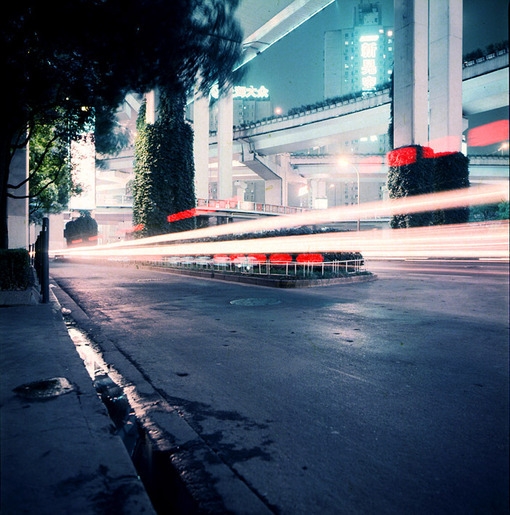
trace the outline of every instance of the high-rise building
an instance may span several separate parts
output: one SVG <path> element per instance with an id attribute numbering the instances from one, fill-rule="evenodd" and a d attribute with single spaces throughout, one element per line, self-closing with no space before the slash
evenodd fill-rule
<path id="1" fill-rule="evenodd" d="M 363 1 L 354 8 L 352 28 L 330 31 L 326 32 L 324 38 L 324 97 L 329 98 L 341 97 L 348 94 L 373 91 L 390 81 L 393 65 L 393 29 L 382 25 L 382 16 L 380 4 L 376 2 L 367 2 Z"/>

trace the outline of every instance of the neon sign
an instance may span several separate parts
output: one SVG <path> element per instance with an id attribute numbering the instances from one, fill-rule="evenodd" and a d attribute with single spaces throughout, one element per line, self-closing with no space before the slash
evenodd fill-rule
<path id="1" fill-rule="evenodd" d="M 360 54 L 362 59 L 361 66 L 361 71 L 362 79 L 361 77 L 362 89 L 365 91 L 373 90 L 377 83 L 377 70 L 376 61 L 378 46 L 377 42 L 380 37 L 377 35 L 367 35 L 359 37 L 360 45 Z"/>
<path id="2" fill-rule="evenodd" d="M 258 88 L 252 86 L 233 86 L 233 98 L 250 99 L 269 99 L 269 90 L 263 85 Z M 217 85 L 214 85 L 211 91 L 211 96 L 216 99 L 219 97 L 219 90 Z"/>

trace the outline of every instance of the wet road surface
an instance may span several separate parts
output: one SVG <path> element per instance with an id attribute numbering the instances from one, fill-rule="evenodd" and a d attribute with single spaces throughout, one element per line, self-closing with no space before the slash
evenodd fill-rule
<path id="1" fill-rule="evenodd" d="M 205 280 L 140 269 L 55 262 L 50 267 L 50 275 L 76 301 L 90 319 L 96 340 L 106 342 L 105 361 L 122 370 L 121 359 L 127 359 L 223 462 L 261 499 L 271 512 L 284 514 L 507 513 L 508 503 L 508 264 L 374 262 L 366 267 L 378 275 L 378 281 L 295 290 L 284 290 Z M 137 377 L 125 377 L 126 382 L 136 385 Z"/>

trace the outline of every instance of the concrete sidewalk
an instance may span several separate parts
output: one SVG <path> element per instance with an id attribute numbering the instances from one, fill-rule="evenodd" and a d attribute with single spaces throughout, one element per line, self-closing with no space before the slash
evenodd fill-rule
<path id="1" fill-rule="evenodd" d="M 101 401 L 67 331 L 58 302 L 51 291 L 51 302 L 0 308 L 0 451 L 1 455 L 0 512 L 4 515 L 32 514 L 36 515 L 85 514 L 155 514 L 154 510 L 121 438 L 112 432 L 113 425 L 105 407 Z"/>

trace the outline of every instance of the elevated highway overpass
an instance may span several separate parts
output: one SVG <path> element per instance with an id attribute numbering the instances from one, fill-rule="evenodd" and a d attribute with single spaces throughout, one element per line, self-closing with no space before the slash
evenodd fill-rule
<path id="1" fill-rule="evenodd" d="M 313 148 L 330 146 L 372 135 L 387 134 L 390 118 L 391 91 L 387 88 L 373 93 L 341 101 L 326 102 L 310 110 L 305 110 L 290 116 L 280 116 L 248 125 L 234 130 L 233 152 L 243 161 L 243 157 L 250 152 L 262 156 L 269 156 L 277 154 L 302 152 Z M 509 90 L 508 49 L 499 53 L 464 66 L 462 91 L 463 99 L 463 114 L 469 121 L 469 116 L 509 106 Z M 209 139 L 210 157 L 212 161 L 217 157 L 217 134 L 213 133 Z"/>
<path id="2" fill-rule="evenodd" d="M 311 109 L 254 123 L 244 127 L 234 128 L 232 149 L 234 158 L 233 177 L 239 184 L 262 179 L 266 182 L 266 202 L 276 204 L 297 205 L 297 190 L 313 181 L 316 190 L 315 194 L 324 199 L 331 196 L 326 188 L 336 187 L 336 181 L 354 181 L 353 170 L 339 170 L 338 155 L 344 153 L 350 142 L 375 135 L 387 135 L 390 120 L 391 102 L 390 89 L 386 88 L 370 94 L 348 99 L 320 103 Z M 465 128 L 469 131 L 469 117 L 509 106 L 509 97 L 508 49 L 473 62 L 464 63 L 462 91 L 463 97 L 463 112 Z M 384 152 L 374 155 L 350 155 L 351 166 L 359 172 L 361 202 L 384 197 L 387 169 Z M 508 181 L 509 156 L 474 156 L 470 156 L 470 179 L 471 183 Z M 209 142 L 210 180 L 215 181 L 218 141 L 218 135 L 212 132 Z M 273 189 L 280 191 L 280 198 L 268 196 L 267 192 Z M 329 198 L 329 205 L 337 200 Z"/>

